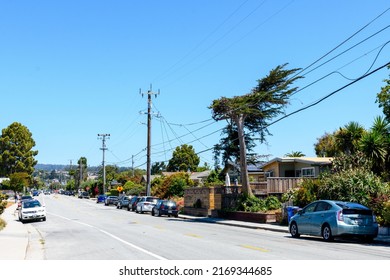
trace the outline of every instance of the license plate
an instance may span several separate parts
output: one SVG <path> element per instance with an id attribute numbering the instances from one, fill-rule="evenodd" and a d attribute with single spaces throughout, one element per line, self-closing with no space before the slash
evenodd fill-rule
<path id="1" fill-rule="evenodd" d="M 168 213 L 172 213 L 171 209 L 170 211 L 169 209 Z"/>

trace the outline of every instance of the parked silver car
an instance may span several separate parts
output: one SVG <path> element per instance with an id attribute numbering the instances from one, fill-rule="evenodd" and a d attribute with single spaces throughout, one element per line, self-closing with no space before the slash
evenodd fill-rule
<path id="1" fill-rule="evenodd" d="M 145 196 L 141 197 L 136 206 L 136 213 L 151 212 L 153 208 L 157 203 L 159 199 L 160 198 L 149 196 Z"/>
<path id="2" fill-rule="evenodd" d="M 378 225 L 372 211 L 367 207 L 357 203 L 349 202 L 326 200 L 321 200 L 311 203 L 299 211 L 290 219 L 289 226 L 289 230 L 292 236 L 296 238 L 302 234 L 307 235 L 321 236 L 326 241 L 331 241 L 334 237 L 341 236 L 357 236 L 370 243 L 378 234 Z"/>

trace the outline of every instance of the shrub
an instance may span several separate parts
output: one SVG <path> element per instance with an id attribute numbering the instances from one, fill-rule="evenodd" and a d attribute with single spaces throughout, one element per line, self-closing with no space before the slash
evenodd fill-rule
<path id="1" fill-rule="evenodd" d="M 253 212 L 257 212 L 266 211 L 267 209 L 265 204 L 265 200 L 262 200 L 254 196 L 252 196 L 242 195 L 239 199 L 236 210 L 238 211 Z"/>
<path id="2" fill-rule="evenodd" d="M 318 191 L 322 182 L 318 179 L 311 179 L 305 178 L 296 190 L 294 190 L 292 195 L 291 196 L 294 205 L 296 205 L 300 207 L 303 207 L 308 204 L 318 199 Z"/>
<path id="3" fill-rule="evenodd" d="M 278 198 L 275 196 L 268 196 L 265 200 L 265 206 L 267 210 L 273 210 L 280 209 L 282 205 Z"/>
<path id="4" fill-rule="evenodd" d="M 321 187 L 318 193 L 320 199 L 328 199 L 357 202 L 371 208 L 375 208 L 375 200 L 380 200 L 380 197 L 387 194 L 386 184 L 382 182 L 380 178 L 371 171 L 364 169 L 352 169 L 333 174 L 323 178 Z"/>
<path id="5" fill-rule="evenodd" d="M 7 203 L 6 196 L 4 194 L 0 193 L 0 216 L 4 211 L 4 210 L 6 207 Z"/>
<path id="6" fill-rule="evenodd" d="M 162 198 L 168 198 L 177 196 L 182 198 L 184 195 L 184 189 L 189 186 L 193 186 L 193 181 L 189 178 L 189 174 L 182 172 L 163 178 L 160 182 L 160 180 L 153 184 L 152 189 L 152 195 Z"/>

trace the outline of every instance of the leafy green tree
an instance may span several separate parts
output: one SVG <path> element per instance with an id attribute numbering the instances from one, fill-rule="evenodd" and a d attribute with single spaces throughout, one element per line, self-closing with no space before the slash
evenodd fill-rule
<path id="1" fill-rule="evenodd" d="M 27 186 L 29 186 L 31 177 L 30 177 L 28 173 L 24 172 L 17 172 L 10 175 L 10 187 L 13 191 L 18 192 L 25 192 Z"/>
<path id="2" fill-rule="evenodd" d="M 14 173 L 20 172 L 24 172 L 31 176 L 34 171 L 34 167 L 37 162 L 34 158 L 38 153 L 38 151 L 31 150 L 35 147 L 35 142 L 32 137 L 32 133 L 25 126 L 18 122 L 14 122 L 9 126 L 7 128 L 3 129 L 0 138 L 0 177 L 7 177 Z"/>
<path id="3" fill-rule="evenodd" d="M 167 171 L 173 172 L 182 171 L 188 171 L 188 170 L 193 172 L 196 171 L 199 164 L 200 160 L 198 155 L 196 155 L 195 151 L 191 145 L 183 144 L 185 145 L 178 146 L 174 151 L 172 157 L 169 161 L 167 168 Z"/>
<path id="4" fill-rule="evenodd" d="M 167 168 L 165 163 L 163 162 L 156 162 L 152 164 L 151 169 L 151 174 L 153 175 L 160 174 L 164 171 L 167 169 L 165 168 Z"/>
<path id="5" fill-rule="evenodd" d="M 317 143 L 314 144 L 315 152 L 318 157 L 333 157 L 337 155 L 338 151 L 336 144 L 336 141 L 334 133 L 330 134 L 331 133 L 325 133 L 324 135 L 319 138 L 317 138 Z"/>
<path id="6" fill-rule="evenodd" d="M 382 108 L 382 109 L 387 121 L 390 122 L 390 79 L 386 79 L 383 81 L 387 84 L 386 85 L 382 87 L 380 92 L 377 95 L 376 103 L 378 103 L 380 108 Z M 390 66 L 388 66 L 388 69 L 390 69 Z"/>
<path id="7" fill-rule="evenodd" d="M 252 191 L 249 185 L 249 179 L 247 169 L 247 149 L 245 139 L 248 133 L 260 134 L 259 141 L 264 143 L 266 135 L 270 134 L 267 128 L 271 120 L 275 117 L 283 113 L 285 107 L 288 103 L 289 96 L 298 90 L 296 87 L 290 88 L 293 82 L 302 77 L 294 75 L 299 69 L 288 70 L 284 69 L 287 64 L 284 64 L 272 69 L 267 76 L 257 81 L 258 83 L 249 94 L 229 98 L 225 97 L 214 100 L 209 108 L 212 109 L 212 116 L 216 121 L 225 120 L 229 121 L 234 124 L 237 128 L 240 152 L 239 160 L 240 158 L 241 179 L 243 192 L 249 196 L 253 195 Z"/>
<path id="8" fill-rule="evenodd" d="M 143 185 L 136 183 L 132 181 L 127 181 L 123 186 L 124 192 L 129 195 L 138 195 L 144 191 L 145 189 L 145 187 Z"/>

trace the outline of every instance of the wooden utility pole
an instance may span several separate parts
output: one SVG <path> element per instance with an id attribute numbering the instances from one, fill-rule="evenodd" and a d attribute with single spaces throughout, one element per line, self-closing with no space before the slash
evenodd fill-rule
<path id="1" fill-rule="evenodd" d="M 161 93 L 158 90 L 158 93 L 153 93 L 152 90 L 152 86 L 150 86 L 150 90 L 148 90 L 147 94 L 146 92 L 148 100 L 147 121 L 147 170 L 146 191 L 146 195 L 149 196 L 151 195 L 151 125 L 152 111 L 151 113 L 152 107 L 152 95 L 156 95 L 154 96 L 157 97 L 157 94 Z"/>
<path id="2" fill-rule="evenodd" d="M 106 138 L 110 136 L 110 134 L 98 134 L 99 139 L 102 139 L 102 148 L 100 148 L 103 152 L 103 159 L 102 163 L 103 167 L 103 194 L 107 193 L 106 192 L 106 179 L 105 162 L 105 150 L 107 150 L 105 142 Z"/>

